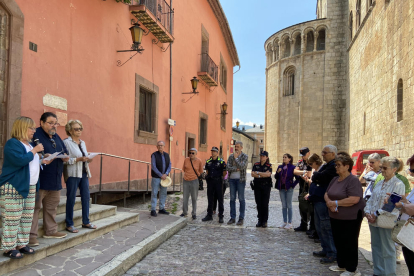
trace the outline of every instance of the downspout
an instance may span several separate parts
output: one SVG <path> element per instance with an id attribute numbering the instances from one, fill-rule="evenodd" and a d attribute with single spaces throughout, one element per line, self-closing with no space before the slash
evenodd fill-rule
<path id="1" fill-rule="evenodd" d="M 169 119 L 172 119 L 172 71 L 173 73 L 172 64 L 172 43 L 170 43 L 170 102 L 169 115 Z M 170 28 L 171 33 L 172 35 L 173 21 L 173 13 L 170 13 Z M 171 150 L 172 146 L 172 142 L 170 137 L 169 142 L 169 149 L 170 159 L 172 156 L 172 152 Z M 172 0 L 170 0 L 170 12 L 172 11 Z"/>

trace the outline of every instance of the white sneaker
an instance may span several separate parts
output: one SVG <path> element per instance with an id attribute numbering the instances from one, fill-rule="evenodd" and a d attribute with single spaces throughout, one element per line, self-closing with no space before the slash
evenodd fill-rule
<path id="1" fill-rule="evenodd" d="M 282 224 L 277 228 L 284 228 L 287 224 L 288 223 L 284 223 Z"/>
<path id="2" fill-rule="evenodd" d="M 287 225 L 283 228 L 286 229 L 291 229 L 293 227 L 291 223 L 290 223 L 286 224 Z"/>
<path id="3" fill-rule="evenodd" d="M 337 272 L 345 272 L 346 270 L 345 268 L 341 268 L 338 266 L 331 266 L 330 265 L 329 270 Z"/>
<path id="4" fill-rule="evenodd" d="M 356 272 L 352 272 L 346 271 L 340 274 L 340 276 L 361 276 L 361 272 L 360 274 L 359 270 L 354 271 Z"/>

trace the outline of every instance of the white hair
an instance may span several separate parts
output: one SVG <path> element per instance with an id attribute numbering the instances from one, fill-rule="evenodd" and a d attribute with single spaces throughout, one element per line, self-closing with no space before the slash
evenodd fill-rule
<path id="1" fill-rule="evenodd" d="M 398 169 L 400 165 L 400 161 L 397 158 L 389 156 L 386 156 L 381 159 L 383 164 L 385 163 L 391 165 L 392 168 L 394 169 L 394 168 Z"/>
<path id="2" fill-rule="evenodd" d="M 161 140 L 157 142 L 157 146 L 159 143 L 163 143 L 164 147 L 165 146 L 165 142 Z"/>
<path id="3" fill-rule="evenodd" d="M 235 145 L 241 145 L 239 146 L 243 147 L 243 142 L 238 141 L 238 142 L 235 143 Z"/>
<path id="4" fill-rule="evenodd" d="M 333 152 L 335 155 L 336 156 L 338 151 L 336 147 L 332 145 L 327 145 L 323 148 L 327 148 L 331 151 L 329 152 Z"/>
<path id="5" fill-rule="evenodd" d="M 375 160 L 377 161 L 381 160 L 381 156 L 377 153 L 373 153 L 368 156 L 368 160 Z"/>

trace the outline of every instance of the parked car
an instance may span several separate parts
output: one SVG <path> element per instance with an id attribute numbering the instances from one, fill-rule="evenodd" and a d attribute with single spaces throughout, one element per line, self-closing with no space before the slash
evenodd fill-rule
<path id="1" fill-rule="evenodd" d="M 357 175 L 355 176 L 360 176 L 364 170 L 366 165 L 368 162 L 368 156 L 373 153 L 378 153 L 381 157 L 389 156 L 389 154 L 386 150 L 382 149 L 373 149 L 371 150 L 359 150 L 355 152 L 352 154 L 352 158 L 354 162 L 354 165 L 352 169 L 352 174 Z"/>

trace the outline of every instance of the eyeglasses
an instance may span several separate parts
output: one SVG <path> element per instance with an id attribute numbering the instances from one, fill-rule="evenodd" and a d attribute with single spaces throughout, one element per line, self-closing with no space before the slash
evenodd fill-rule
<path id="1" fill-rule="evenodd" d="M 165 145 L 157 145 L 157 147 L 163 147 Z"/>
<path id="2" fill-rule="evenodd" d="M 321 151 L 322 155 L 328 154 L 329 153 L 333 153 L 331 152 L 322 151 L 322 153 Z"/>
<path id="3" fill-rule="evenodd" d="M 191 152 L 188 154 L 192 155 L 195 155 L 195 152 Z"/>
<path id="4" fill-rule="evenodd" d="M 83 131 L 83 128 L 73 128 L 73 130 L 77 132 L 78 131 Z"/>
<path id="5" fill-rule="evenodd" d="M 56 149 L 56 143 L 54 139 L 50 138 L 50 140 L 52 143 L 52 147 Z"/>
<path id="6" fill-rule="evenodd" d="M 388 167 L 386 167 L 380 166 L 379 168 L 384 171 L 388 169 Z"/>
<path id="7" fill-rule="evenodd" d="M 335 164 L 336 169 L 338 167 L 340 167 L 344 165 L 337 163 L 339 164 Z"/>
<path id="8" fill-rule="evenodd" d="M 60 126 L 60 125 L 57 121 L 56 123 L 52 122 L 45 122 L 51 126 Z"/>
<path id="9" fill-rule="evenodd" d="M 414 173 L 414 169 L 408 168 L 407 170 L 412 173 Z"/>
<path id="10" fill-rule="evenodd" d="M 34 127 L 29 127 L 30 130 L 35 131 L 36 131 L 36 128 Z"/>

